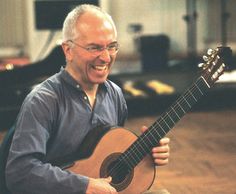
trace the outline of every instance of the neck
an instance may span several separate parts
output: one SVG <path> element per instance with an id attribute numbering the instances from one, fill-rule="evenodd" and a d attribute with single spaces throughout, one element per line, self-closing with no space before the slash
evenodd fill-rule
<path id="1" fill-rule="evenodd" d="M 84 91 L 86 94 L 88 98 L 90 104 L 93 109 L 96 100 L 96 96 L 97 90 L 98 87 L 97 86 L 95 90 L 94 88 L 90 90 L 84 90 Z"/>
<path id="2" fill-rule="evenodd" d="M 84 81 L 81 80 L 81 76 L 78 76 L 75 71 L 73 71 L 72 67 L 71 69 L 69 65 L 67 65 L 65 69 L 79 84 L 80 86 L 86 94 L 89 100 L 91 106 L 93 107 L 94 103 L 95 103 L 96 95 L 98 88 L 99 84 L 94 84 Z"/>
<path id="3" fill-rule="evenodd" d="M 93 98 L 97 97 L 96 96 L 97 91 L 98 87 L 98 85 L 93 86 L 95 87 L 84 87 L 86 88 L 82 87 L 85 93 L 89 96 Z"/>

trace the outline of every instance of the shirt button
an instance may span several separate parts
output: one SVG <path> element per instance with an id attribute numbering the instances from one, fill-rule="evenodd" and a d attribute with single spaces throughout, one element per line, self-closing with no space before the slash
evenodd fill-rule
<path id="1" fill-rule="evenodd" d="M 87 96 L 84 96 L 84 100 L 87 100 Z"/>
<path id="2" fill-rule="evenodd" d="M 80 85 L 76 85 L 77 88 L 80 88 Z"/>

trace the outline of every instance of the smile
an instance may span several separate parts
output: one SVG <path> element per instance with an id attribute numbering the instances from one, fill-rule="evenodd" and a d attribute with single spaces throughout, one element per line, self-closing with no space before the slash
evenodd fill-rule
<path id="1" fill-rule="evenodd" d="M 97 66 L 92 66 L 95 70 L 102 71 L 107 69 L 107 65 L 102 66 L 100 65 L 95 65 Z"/>

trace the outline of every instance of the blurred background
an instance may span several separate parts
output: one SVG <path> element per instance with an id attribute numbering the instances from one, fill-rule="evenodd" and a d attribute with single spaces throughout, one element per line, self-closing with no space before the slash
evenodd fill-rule
<path id="1" fill-rule="evenodd" d="M 228 66 L 227 75 L 223 79 L 225 89 L 232 89 L 235 77 L 234 70 L 236 66 L 235 59 L 236 35 L 235 13 L 236 1 L 232 0 L 136 0 L 121 0 L 117 1 L 99 0 L 2 0 L 0 10 L 1 17 L 0 22 L 0 94 L 0 124 L 7 127 L 12 124 L 24 98 L 35 85 L 54 73 L 59 71 L 61 66 L 65 65 L 64 55 L 60 47 L 62 23 L 68 12 L 78 4 L 87 3 L 98 5 L 108 12 L 113 18 L 117 26 L 118 32 L 118 40 L 121 46 L 117 60 L 112 70 L 111 79 L 121 86 L 131 108 L 129 113 L 141 106 L 137 106 L 144 98 L 144 107 L 140 107 L 142 115 L 145 109 L 149 110 L 149 106 L 153 107 L 153 102 L 145 99 L 175 99 L 191 83 L 199 73 L 198 65 L 208 48 L 214 48 L 222 46 L 231 48 L 232 57 L 226 56 L 225 60 Z M 167 103 L 158 103 L 154 110 L 160 110 L 162 104 L 167 107 Z M 136 109 L 135 113 L 140 112 Z"/>
<path id="2" fill-rule="evenodd" d="M 100 5 L 105 10 L 111 14 L 117 26 L 119 37 L 119 41 L 122 47 L 119 53 L 120 57 L 133 57 L 137 55 L 138 49 L 135 39 L 141 36 L 154 35 L 154 36 L 163 35 L 168 37 L 170 45 L 168 49 L 170 58 L 182 58 L 188 56 L 189 53 L 197 54 L 201 54 L 205 52 L 207 48 L 223 45 L 229 45 L 235 49 L 236 33 L 235 21 L 236 15 L 234 10 L 236 2 L 233 0 L 146 0 L 121 0 L 117 1 L 101 0 L 89 0 L 91 1 L 75 0 L 2 0 L 0 9 L 1 17 L 0 23 L 1 29 L 1 40 L 0 38 L 1 57 L 12 56 L 16 56 L 27 57 L 32 62 L 44 58 L 61 38 L 61 25 L 67 13 L 76 5 L 80 3 L 86 2 Z M 47 43 L 46 50 L 43 46 Z"/>
<path id="3" fill-rule="evenodd" d="M 175 130 L 170 135 L 173 140 L 173 161 L 167 169 L 160 171 L 162 181 L 156 183 L 156 187 L 164 187 L 175 193 L 225 193 L 235 194 L 236 171 L 232 166 L 236 161 L 235 127 L 236 87 L 236 49 L 236 0 L 230 0 L 99 0 L 1 0 L 0 13 L 0 129 L 0 137 L 3 138 L 6 131 L 14 122 L 25 97 L 36 85 L 60 70 L 61 66 L 65 65 L 65 59 L 60 46 L 62 22 L 69 11 L 78 4 L 89 3 L 100 6 L 113 17 L 118 31 L 118 41 L 121 46 L 118 56 L 109 78 L 118 84 L 123 90 L 129 109 L 129 119 L 126 126 L 136 131 L 139 125 L 144 123 L 148 125 L 182 94 L 185 90 L 201 73 L 197 65 L 202 62 L 202 56 L 206 54 L 208 48 L 225 47 L 227 52 L 224 56 L 224 61 L 227 65 L 227 69 L 207 95 L 198 103 L 184 119 L 175 127 L 182 130 Z M 186 160 L 190 155 L 195 153 L 199 150 L 205 150 L 196 159 L 197 170 L 193 171 L 188 165 L 193 160 Z M 224 162 L 215 164 L 217 155 L 224 157 Z M 196 140 L 203 139 L 205 147 L 197 143 Z M 208 140 L 216 137 L 213 144 L 208 145 Z M 200 133 L 194 135 L 190 129 L 196 129 Z M 218 171 L 225 166 L 228 166 L 227 171 Z M 184 175 L 180 186 L 177 180 Z M 182 168 L 188 166 L 189 172 Z M 220 152 L 211 155 L 213 151 Z M 178 139 L 182 136 L 185 141 Z M 218 141 L 224 142 L 219 146 Z M 175 173 L 170 174 L 168 169 Z M 213 174 L 204 174 L 206 171 Z M 217 131 L 213 130 L 217 125 Z M 207 177 L 206 182 L 202 180 Z M 195 186 L 188 186 L 195 183 Z"/>

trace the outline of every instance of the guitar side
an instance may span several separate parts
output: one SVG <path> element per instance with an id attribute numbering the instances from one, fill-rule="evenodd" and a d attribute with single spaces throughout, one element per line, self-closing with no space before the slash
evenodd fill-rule
<path id="1" fill-rule="evenodd" d="M 100 178 L 102 169 L 104 165 L 105 161 L 109 161 L 109 159 L 112 155 L 116 155 L 122 153 L 136 140 L 137 140 L 137 136 L 131 132 L 123 128 L 116 128 L 107 132 L 100 140 L 96 146 L 91 156 L 85 159 L 79 160 L 74 163 L 74 165 L 66 169 L 74 173 L 83 175 L 94 178 Z M 112 184 L 119 192 L 121 194 L 134 194 L 141 193 L 147 190 L 152 184 L 154 180 L 155 176 L 155 166 L 152 157 L 148 154 L 133 170 L 133 171 L 129 177 L 122 181 L 117 184 L 116 183 Z"/>

